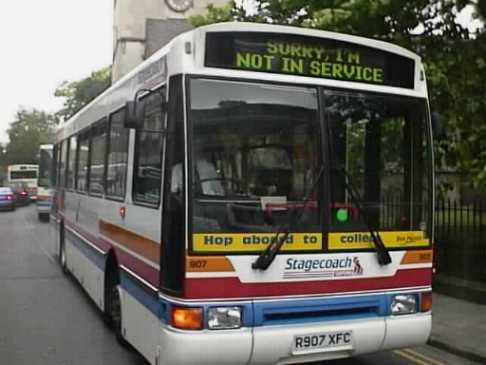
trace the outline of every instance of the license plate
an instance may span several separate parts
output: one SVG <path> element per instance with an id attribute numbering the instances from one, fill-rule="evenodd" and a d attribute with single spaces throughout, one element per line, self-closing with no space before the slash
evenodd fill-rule
<path id="1" fill-rule="evenodd" d="M 337 350 L 348 349 L 352 349 L 353 345 L 353 340 L 352 331 L 338 331 L 336 332 L 325 332 L 294 336 L 292 351 L 293 353 L 326 351 L 335 349 Z"/>

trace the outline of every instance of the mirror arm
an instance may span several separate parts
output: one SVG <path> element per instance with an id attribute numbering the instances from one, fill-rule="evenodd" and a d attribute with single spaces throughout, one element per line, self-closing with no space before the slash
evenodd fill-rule
<path id="1" fill-rule="evenodd" d="M 149 89 L 140 88 L 142 89 L 137 90 L 134 96 L 134 101 L 135 105 L 137 105 L 139 98 L 139 94 L 144 93 L 150 93 L 153 91 Z"/>
<path id="2" fill-rule="evenodd" d="M 149 94 L 155 92 L 159 93 L 161 97 L 162 101 L 161 109 L 165 114 L 167 107 L 167 103 L 164 97 L 164 93 L 161 92 L 161 88 L 154 91 L 149 89 L 141 88 L 135 92 L 134 96 L 133 101 L 127 101 L 125 105 L 126 111 L 124 125 L 125 129 L 126 128 L 141 130 L 139 124 L 141 111 L 139 110 L 139 106 L 141 94 Z M 161 131 L 146 131 L 148 132 L 161 133 L 166 133 Z"/>

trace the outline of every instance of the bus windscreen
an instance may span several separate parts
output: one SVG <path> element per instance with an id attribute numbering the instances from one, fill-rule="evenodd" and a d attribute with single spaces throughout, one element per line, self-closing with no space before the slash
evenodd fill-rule
<path id="1" fill-rule="evenodd" d="M 48 187 L 50 184 L 50 174 L 52 166 L 52 150 L 46 150 L 42 149 L 40 150 L 39 165 L 39 173 L 38 186 L 43 187 Z"/>
<path id="2" fill-rule="evenodd" d="M 10 174 L 10 179 L 12 180 L 31 179 L 37 179 L 37 171 L 33 170 L 24 170 L 22 171 L 11 171 Z"/>

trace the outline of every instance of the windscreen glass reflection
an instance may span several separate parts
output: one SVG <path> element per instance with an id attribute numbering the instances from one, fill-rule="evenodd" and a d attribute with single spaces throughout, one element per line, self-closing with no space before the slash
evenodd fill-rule
<path id="1" fill-rule="evenodd" d="M 290 212 L 295 209 L 303 209 L 303 202 L 317 177 L 319 169 L 320 143 L 317 90 L 312 88 L 279 86 L 275 85 L 200 79 L 192 79 L 190 87 L 192 134 L 192 186 L 193 204 L 192 211 L 193 232 L 273 232 L 288 219 Z M 314 231 L 321 226 L 317 190 L 306 206 L 300 223 L 293 231 Z M 182 177 L 182 172 L 173 171 L 172 190 L 177 191 L 178 182 Z"/>
<path id="2" fill-rule="evenodd" d="M 347 93 L 332 91 L 324 91 L 325 117 L 329 127 L 331 144 L 329 150 L 332 166 L 331 185 L 332 231 L 367 231 L 365 222 L 374 229 L 394 231 L 407 230 L 430 232 L 430 202 L 428 198 L 431 187 L 430 180 L 430 157 L 427 153 L 428 149 L 426 126 L 426 105 L 424 100 L 393 96 L 358 93 Z M 357 201 L 353 201 L 353 192 Z"/>

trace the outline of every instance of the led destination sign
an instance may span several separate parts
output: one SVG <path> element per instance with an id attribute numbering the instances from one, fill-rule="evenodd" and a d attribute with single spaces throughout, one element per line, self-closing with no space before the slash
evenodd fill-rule
<path id="1" fill-rule="evenodd" d="M 205 66 L 210 67 L 226 68 L 253 71 L 295 75 L 393 86 L 414 89 L 414 60 L 391 53 L 352 43 L 322 38 L 282 34 L 250 32 L 213 32 L 206 35 L 206 49 Z"/>

